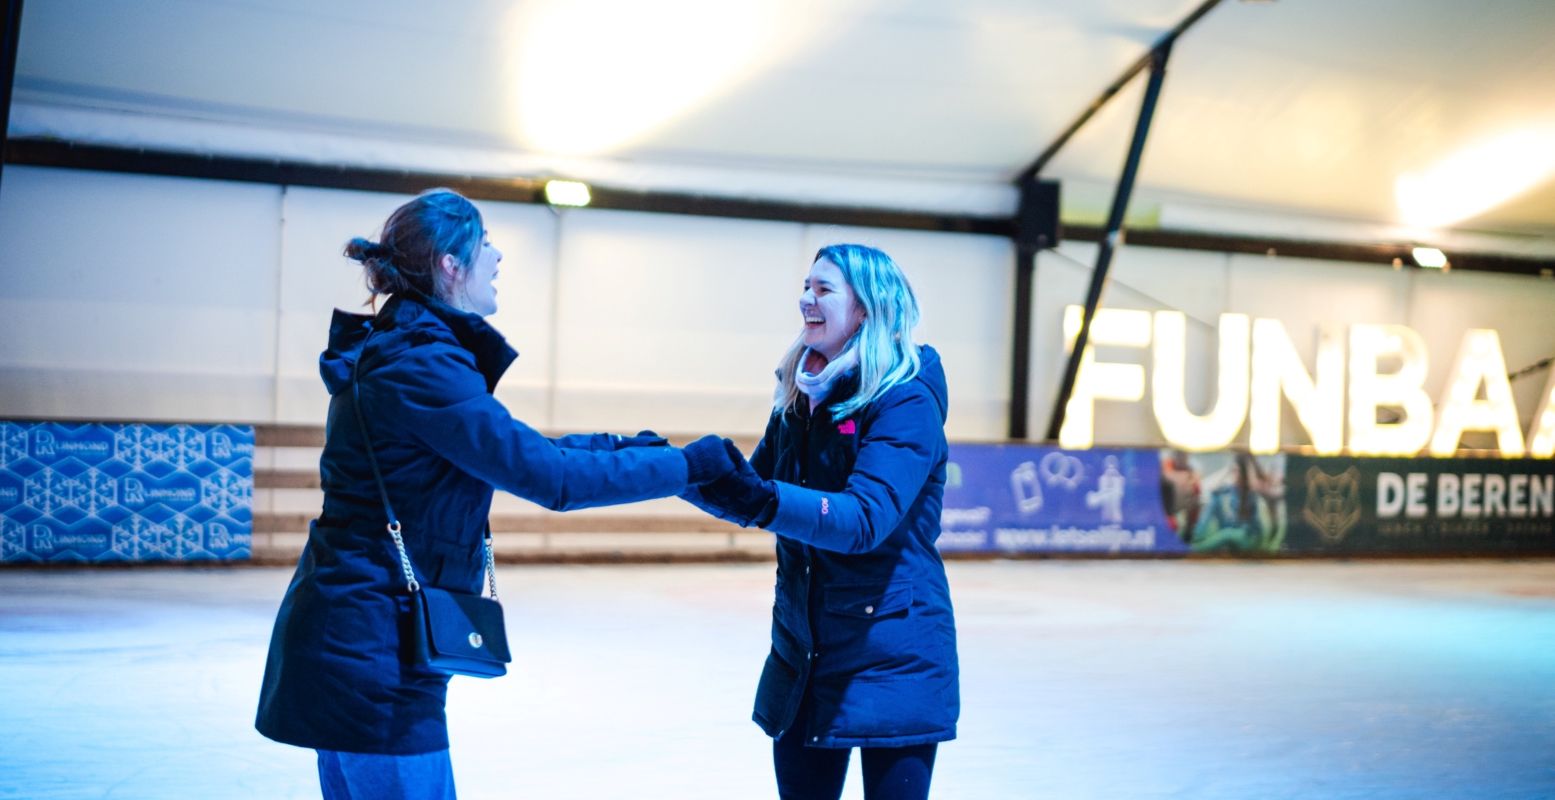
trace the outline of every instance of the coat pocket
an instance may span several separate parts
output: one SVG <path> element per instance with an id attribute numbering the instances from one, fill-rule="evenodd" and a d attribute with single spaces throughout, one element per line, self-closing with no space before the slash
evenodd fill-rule
<path id="1" fill-rule="evenodd" d="M 885 584 L 842 584 L 827 586 L 824 591 L 826 612 L 842 616 L 863 619 L 876 619 L 898 614 L 905 614 L 911 607 L 913 594 L 911 581 L 898 581 Z"/>
<path id="2" fill-rule="evenodd" d="M 770 651 L 758 682 L 753 714 L 753 718 L 769 736 L 778 736 L 786 726 L 791 725 L 798 708 L 803 681 L 799 671 L 780 655 L 774 646 Z"/>

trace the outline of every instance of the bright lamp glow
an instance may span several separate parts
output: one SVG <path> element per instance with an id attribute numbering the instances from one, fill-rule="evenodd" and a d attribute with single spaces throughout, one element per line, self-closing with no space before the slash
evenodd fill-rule
<path id="1" fill-rule="evenodd" d="M 1095 361 L 1094 345 L 1102 345 L 1144 348 L 1149 346 L 1151 333 L 1150 311 L 1098 309 L 1092 323 L 1087 346 L 1081 360 L 1071 398 L 1065 408 L 1065 420 L 1060 430 L 1059 445 L 1069 449 L 1087 449 L 1094 443 L 1094 402 L 1099 399 L 1136 402 L 1144 397 L 1145 376 L 1143 365 Z M 1065 310 L 1063 325 L 1067 351 L 1071 353 L 1078 336 L 1084 310 L 1079 306 L 1067 306 Z"/>
<path id="2" fill-rule="evenodd" d="M 1445 267 L 1447 263 L 1446 255 L 1440 249 L 1425 247 L 1415 247 L 1412 251 L 1413 258 L 1419 266 L 1426 268 L 1434 268 L 1439 269 Z"/>
<path id="3" fill-rule="evenodd" d="M 581 182 L 561 180 L 550 180 L 545 185 L 545 193 L 547 202 L 553 205 L 581 207 L 586 206 L 591 202 L 591 194 L 588 186 Z"/>
<path id="4" fill-rule="evenodd" d="M 1501 347 L 1497 333 L 1488 329 L 1472 329 L 1465 332 L 1458 356 L 1439 406 L 1437 426 L 1429 449 L 1435 456 L 1450 456 L 1455 453 L 1463 432 L 1467 430 L 1494 431 L 1497 437 L 1497 449 L 1502 457 L 1519 458 L 1524 454 L 1524 441 Z M 1486 400 L 1476 399 L 1480 385 L 1485 386 Z"/>
<path id="5" fill-rule="evenodd" d="M 1320 328 L 1314 376 L 1308 374 L 1282 322 L 1278 320 L 1259 318 L 1253 322 L 1253 341 L 1249 449 L 1254 453 L 1275 453 L 1280 447 L 1282 399 L 1287 396 L 1317 455 L 1333 455 L 1343 450 L 1344 384 L 1345 352 L 1342 331 L 1328 325 Z"/>
<path id="6" fill-rule="evenodd" d="M 1434 418 L 1433 406 L 1423 387 L 1427 374 L 1429 356 L 1424 342 L 1415 330 L 1399 325 L 1355 324 L 1350 330 L 1350 357 L 1349 450 L 1353 455 L 1412 456 L 1419 452 L 1431 438 Z M 1399 408 L 1404 417 L 1400 422 L 1382 423 L 1377 420 L 1377 409 L 1384 406 Z M 1397 358 L 1400 363 L 1398 370 L 1387 374 L 1378 374 L 1378 363 L 1385 358 Z"/>
<path id="7" fill-rule="evenodd" d="M 534 0 L 518 4 L 507 24 L 512 41 L 510 124 L 521 145 L 547 154 L 598 155 L 616 152 L 673 123 L 792 55 L 819 25 L 836 23 L 825 15 L 783 14 L 780 0 L 661 0 L 652 3 L 615 0 Z"/>
<path id="8" fill-rule="evenodd" d="M 1248 412 L 1249 394 L 1250 321 L 1247 315 L 1227 313 L 1220 315 L 1218 359 L 1218 395 L 1213 409 L 1206 415 L 1196 415 L 1187 409 L 1184 387 L 1186 368 L 1186 317 L 1180 311 L 1160 311 L 1155 313 L 1152 376 L 1152 397 L 1154 412 L 1164 438 L 1172 445 L 1191 451 L 1213 450 L 1228 446 L 1240 431 Z"/>
<path id="9" fill-rule="evenodd" d="M 1489 210 L 1539 185 L 1555 172 L 1555 122 L 1507 132 L 1472 143 L 1424 170 L 1401 175 L 1395 182 L 1395 197 L 1401 219 L 1405 224 L 1422 228 L 1432 228 L 1454 224 Z"/>
<path id="10" fill-rule="evenodd" d="M 1555 368 L 1552 367 L 1550 376 L 1541 395 L 1541 402 L 1536 406 L 1533 424 L 1528 437 L 1530 457 L 1545 459 L 1555 457 Z"/>

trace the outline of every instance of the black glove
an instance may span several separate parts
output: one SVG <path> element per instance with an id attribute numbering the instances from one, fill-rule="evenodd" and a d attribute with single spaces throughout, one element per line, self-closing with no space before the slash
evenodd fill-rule
<path id="1" fill-rule="evenodd" d="M 752 521 L 746 518 L 742 518 L 719 506 L 713 504 L 704 499 L 701 492 L 701 487 L 694 485 L 688 485 L 678 496 L 698 509 L 717 519 L 731 522 L 742 527 L 749 527 Z"/>
<path id="2" fill-rule="evenodd" d="M 734 465 L 731 471 L 698 487 L 699 499 L 686 498 L 715 516 L 747 527 L 751 525 L 763 526 L 771 521 L 776 509 L 776 492 L 772 482 L 761 478 L 732 442 L 726 439 L 723 443 L 727 458 Z"/>
<path id="3" fill-rule="evenodd" d="M 669 444 L 668 440 L 651 430 L 643 430 L 634 436 L 623 436 L 615 434 L 611 436 L 613 448 L 617 450 L 632 447 L 644 447 L 665 446 Z"/>
<path id="4" fill-rule="evenodd" d="M 736 466 L 724 446 L 724 438 L 709 434 L 696 440 L 682 448 L 682 452 L 687 461 L 688 473 L 688 484 L 693 485 L 703 484 L 734 472 Z M 740 457 L 742 464 L 744 459 Z"/>

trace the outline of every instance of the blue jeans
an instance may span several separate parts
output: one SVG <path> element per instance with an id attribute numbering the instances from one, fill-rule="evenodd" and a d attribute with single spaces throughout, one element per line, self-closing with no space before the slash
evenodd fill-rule
<path id="1" fill-rule="evenodd" d="M 807 698 L 795 721 L 773 744 L 774 764 L 780 800 L 836 800 L 841 796 L 852 748 L 821 748 L 804 746 L 809 702 Z M 927 800 L 937 745 L 930 743 L 903 747 L 860 747 L 865 800 Z"/>
<path id="2" fill-rule="evenodd" d="M 387 755 L 318 750 L 318 763 L 323 800 L 456 800 L 449 750 L 445 750 L 409 755 Z"/>

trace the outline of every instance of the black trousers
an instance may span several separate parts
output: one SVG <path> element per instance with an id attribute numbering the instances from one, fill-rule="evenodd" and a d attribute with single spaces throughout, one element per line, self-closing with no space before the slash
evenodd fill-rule
<path id="1" fill-rule="evenodd" d="M 807 698 L 793 724 L 773 744 L 774 767 L 781 800 L 837 800 L 841 796 L 852 749 L 805 747 L 809 702 Z M 901 747 L 860 747 L 865 800 L 927 800 L 937 747 L 935 743 Z"/>

